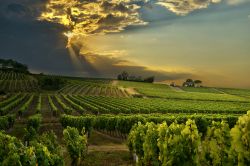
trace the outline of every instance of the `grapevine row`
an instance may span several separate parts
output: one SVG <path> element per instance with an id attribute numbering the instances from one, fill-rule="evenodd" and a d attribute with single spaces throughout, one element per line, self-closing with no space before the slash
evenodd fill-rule
<path id="1" fill-rule="evenodd" d="M 13 127 L 15 120 L 15 115 L 11 114 L 12 115 L 0 116 L 0 130 L 5 130 L 10 128 Z"/>
<path id="2" fill-rule="evenodd" d="M 197 124 L 194 120 L 187 120 L 186 123 L 178 124 L 175 122 L 169 125 L 165 123 L 160 124 L 150 123 L 143 124 L 139 123 L 132 128 L 128 137 L 128 146 L 131 152 L 134 153 L 137 159 L 137 165 L 151 166 L 152 165 L 164 166 L 173 165 L 202 165 L 206 166 L 213 165 L 227 165 L 231 166 L 236 165 L 250 165 L 250 150 L 249 146 L 250 140 L 249 134 L 250 114 L 250 110 L 247 115 L 240 117 L 235 126 L 230 130 L 229 126 L 225 121 L 219 122 L 214 122 L 208 127 L 207 132 L 203 135 L 199 132 Z"/>
<path id="3" fill-rule="evenodd" d="M 223 120 L 227 121 L 230 127 L 234 126 L 239 116 L 231 115 L 193 115 L 179 114 L 174 116 L 170 114 L 162 115 L 164 114 L 153 114 L 147 115 L 149 114 L 131 115 L 112 115 L 108 114 L 108 115 L 103 114 L 98 116 L 92 115 L 78 116 L 66 115 L 62 115 L 60 119 L 62 126 L 65 127 L 69 126 L 78 128 L 80 131 L 84 127 L 90 130 L 94 128 L 98 130 L 112 132 L 118 132 L 122 134 L 128 134 L 133 125 L 139 122 L 145 123 L 150 122 L 160 123 L 165 121 L 167 124 L 171 124 L 172 122 L 185 123 L 189 119 L 193 119 L 196 123 L 200 132 L 205 133 L 208 125 L 212 123 L 212 121 L 219 121 Z"/>
<path id="4" fill-rule="evenodd" d="M 36 111 L 37 113 L 41 113 L 42 101 L 42 97 L 43 96 L 39 95 L 38 100 L 36 107 Z"/>
<path id="5" fill-rule="evenodd" d="M 65 112 L 65 113 L 70 114 L 73 112 L 73 109 L 65 104 L 58 95 L 56 95 L 54 96 L 59 105 L 60 105 Z"/>
<path id="6" fill-rule="evenodd" d="M 33 101 L 34 95 L 31 95 L 28 100 L 24 103 L 18 111 L 19 116 L 23 115 L 24 112 L 27 111 L 32 101 Z"/>
<path id="7" fill-rule="evenodd" d="M 247 112 L 250 108 L 250 103 L 244 103 L 222 102 L 200 101 L 174 100 L 160 99 L 151 99 L 153 98 L 148 99 L 122 98 L 104 97 L 90 96 L 73 96 L 69 97 L 75 102 L 94 113 L 114 113 L 112 114 L 124 113 L 128 114 L 135 113 L 148 113 L 146 114 L 155 113 L 195 113 L 218 114 L 227 114 L 231 113 L 236 114 L 243 114 Z"/>
<path id="8" fill-rule="evenodd" d="M 20 95 L 22 96 L 18 98 L 7 105 L 5 105 L 5 106 L 0 108 L 0 115 L 4 115 L 8 113 L 9 113 L 9 111 L 13 110 L 15 108 L 20 104 L 26 99 L 27 95 Z"/>
<path id="9" fill-rule="evenodd" d="M 49 105 L 52 111 L 52 114 L 55 116 L 59 114 L 59 110 L 58 109 L 53 102 L 53 101 L 50 95 L 48 95 L 48 99 Z"/>

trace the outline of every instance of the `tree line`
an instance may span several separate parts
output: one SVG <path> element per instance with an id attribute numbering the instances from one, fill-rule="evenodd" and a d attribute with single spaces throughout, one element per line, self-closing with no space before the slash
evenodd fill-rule
<path id="1" fill-rule="evenodd" d="M 155 79 L 155 77 L 153 76 L 148 77 L 144 78 L 140 76 L 138 76 L 130 75 L 128 72 L 124 71 L 122 73 L 117 76 L 118 81 L 119 80 L 128 81 L 140 82 L 153 83 Z"/>
<path id="2" fill-rule="evenodd" d="M 28 66 L 24 64 L 18 62 L 11 59 L 6 60 L 4 59 L 0 59 L 0 69 L 4 71 L 12 71 L 25 73 L 29 73 L 28 68 Z"/>
<path id="3" fill-rule="evenodd" d="M 188 79 L 183 83 L 183 87 L 201 87 L 202 85 L 201 86 L 202 82 L 201 80 L 195 80 L 188 78 L 190 79 Z"/>

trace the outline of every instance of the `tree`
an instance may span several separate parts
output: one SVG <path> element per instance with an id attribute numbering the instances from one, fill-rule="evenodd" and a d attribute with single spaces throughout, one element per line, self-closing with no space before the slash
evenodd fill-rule
<path id="1" fill-rule="evenodd" d="M 116 77 L 118 78 L 116 79 L 121 80 L 129 80 L 129 74 L 125 71 L 124 71 Z"/>
<path id="2" fill-rule="evenodd" d="M 120 80 L 129 81 L 142 82 L 153 83 L 155 78 L 154 76 L 146 77 L 148 78 L 143 78 L 140 76 L 130 75 L 125 71 L 124 71 L 116 77 L 118 78 L 116 79 Z"/>
<path id="3" fill-rule="evenodd" d="M 49 90 L 58 90 L 63 87 L 66 83 L 66 80 L 62 79 L 64 78 L 49 76 L 41 76 L 39 79 L 39 85 L 40 85 L 42 89 Z"/>
<path id="4" fill-rule="evenodd" d="M 203 82 L 200 80 L 195 80 L 194 83 L 197 84 L 201 84 Z"/>
<path id="5" fill-rule="evenodd" d="M 194 83 L 196 87 L 201 87 L 199 86 L 203 83 L 202 82 L 201 80 L 195 80 Z"/>
<path id="6" fill-rule="evenodd" d="M 151 76 L 151 77 L 146 78 L 145 77 L 144 82 L 153 83 L 155 78 L 153 77 L 155 76 Z"/>
<path id="7" fill-rule="evenodd" d="M 121 74 L 122 78 L 122 80 L 128 80 L 129 74 L 125 71 L 124 70 Z"/>
<path id="8" fill-rule="evenodd" d="M 4 59 L 0 59 L 0 63 L 2 66 L 2 70 L 10 70 L 18 72 L 27 73 L 29 73 L 27 65 L 25 65 L 11 59 L 6 60 Z"/>
<path id="9" fill-rule="evenodd" d="M 122 75 L 120 73 L 117 77 L 118 80 L 123 80 Z"/>
<path id="10" fill-rule="evenodd" d="M 191 79 L 187 79 L 186 82 L 189 83 L 193 83 L 193 80 Z"/>

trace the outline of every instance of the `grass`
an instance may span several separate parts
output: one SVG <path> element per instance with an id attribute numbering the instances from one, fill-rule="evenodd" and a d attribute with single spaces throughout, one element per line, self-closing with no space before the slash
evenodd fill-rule
<path id="1" fill-rule="evenodd" d="M 205 87 L 197 87 L 199 88 L 191 87 L 181 87 L 181 89 L 187 92 L 193 92 L 208 93 L 213 93 L 220 94 L 223 93 L 213 88 Z"/>
<path id="2" fill-rule="evenodd" d="M 82 165 L 87 166 L 125 166 L 134 165 L 132 164 L 133 162 L 131 156 L 126 146 L 123 141 L 113 138 L 104 134 L 98 133 L 100 132 L 93 131 L 89 139 L 88 138 L 89 149 L 88 153 L 82 163 Z M 70 165 L 70 158 L 64 145 L 63 146 L 64 158 L 65 164 L 66 166 Z M 122 146 L 126 148 L 125 150 L 119 148 Z"/>
<path id="3" fill-rule="evenodd" d="M 120 139 L 113 138 L 104 134 L 100 133 L 96 131 L 93 131 L 91 134 L 91 135 L 88 141 L 89 145 L 96 145 L 94 146 L 103 145 L 111 145 L 120 144 L 124 144 L 124 141 Z"/>
<path id="4" fill-rule="evenodd" d="M 125 166 L 132 165 L 133 161 L 132 160 L 129 152 L 124 142 L 118 139 L 110 137 L 111 136 L 105 136 L 105 134 L 98 134 L 100 133 L 94 131 L 88 141 L 89 145 L 89 152 L 83 162 L 83 166 Z M 58 140 L 62 147 L 62 152 L 64 156 L 65 166 L 69 166 L 71 161 L 64 144 L 62 133 L 62 128 L 60 125 L 50 124 L 43 124 L 39 132 L 42 133 L 48 131 L 53 130 L 57 136 Z M 8 133 L 12 135 L 21 139 L 22 139 L 23 136 L 25 131 L 24 130 L 26 126 L 26 124 L 24 124 L 16 123 L 14 128 L 11 129 Z M 125 148 L 125 150 L 121 149 L 121 147 Z"/>
<path id="5" fill-rule="evenodd" d="M 129 153 L 130 152 L 121 151 L 109 152 L 93 151 L 95 152 L 90 152 L 86 157 L 86 158 L 83 163 L 84 166 L 127 166 L 132 165 L 130 166 L 134 165 L 132 164 L 133 162 Z"/>
<path id="6" fill-rule="evenodd" d="M 226 88 L 218 88 L 218 90 L 222 91 L 222 92 L 234 95 L 245 97 L 249 97 L 250 99 L 250 89 L 240 89 Z"/>
<path id="7" fill-rule="evenodd" d="M 220 92 L 215 89 L 211 88 L 183 88 L 184 92 L 177 92 L 171 89 L 168 85 L 162 84 L 154 84 L 146 83 L 134 82 L 124 81 L 120 81 L 119 80 L 118 85 L 125 87 L 132 87 L 140 93 L 148 97 L 160 98 L 177 99 L 199 100 L 220 101 L 243 101 L 248 102 L 249 100 L 244 97 L 240 96 L 236 96 L 232 94 L 220 94 Z"/>
<path id="8" fill-rule="evenodd" d="M 162 90 L 166 92 L 169 91 L 167 92 L 171 92 L 173 91 L 168 85 L 164 84 L 157 84 L 147 83 L 139 82 L 123 81 L 118 81 L 118 85 L 117 83 L 118 86 L 122 86 L 126 88 L 133 88 L 139 90 L 139 91 L 144 89 L 153 90 Z"/>
<path id="9" fill-rule="evenodd" d="M 250 101 L 246 99 L 246 98 L 238 96 L 227 94 L 206 93 L 194 92 L 172 92 L 161 90 L 154 90 L 142 89 L 137 91 L 149 97 L 156 97 L 172 99 L 180 99 L 197 100 L 201 100 L 220 101 L 246 101 L 244 102 Z"/>
<path id="10" fill-rule="evenodd" d="M 13 128 L 12 128 L 8 131 L 7 132 L 7 133 L 20 139 L 22 139 L 25 133 L 26 124 L 15 123 Z"/>

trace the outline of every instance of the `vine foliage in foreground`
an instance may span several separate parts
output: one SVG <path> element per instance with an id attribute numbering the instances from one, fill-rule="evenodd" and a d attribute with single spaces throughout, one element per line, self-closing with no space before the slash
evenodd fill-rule
<path id="1" fill-rule="evenodd" d="M 230 130 L 229 126 L 225 121 L 217 122 L 213 122 L 208 128 L 206 133 L 202 138 L 202 134 L 198 130 L 194 120 L 187 120 L 185 124 L 180 124 L 173 122 L 169 127 L 166 122 L 159 124 L 155 124 L 151 122 L 144 124 L 138 123 L 132 128 L 128 137 L 128 146 L 131 152 L 135 154 L 138 158 L 137 165 L 156 166 L 160 165 L 164 166 L 181 165 L 187 166 L 202 165 L 208 166 L 211 165 L 223 166 L 225 165 L 230 166 L 236 165 L 241 166 L 250 165 L 250 111 L 245 115 L 241 116 L 234 127 Z"/>

